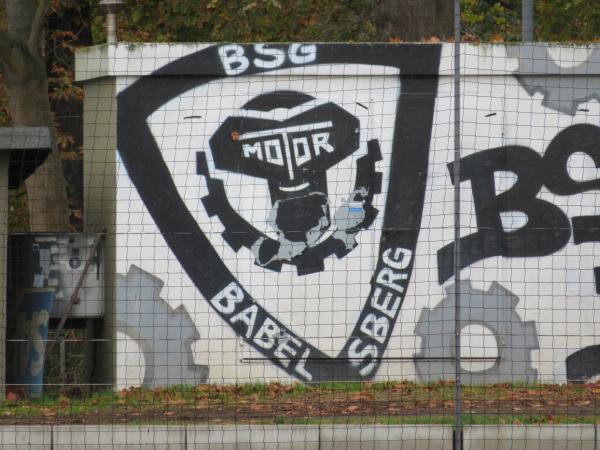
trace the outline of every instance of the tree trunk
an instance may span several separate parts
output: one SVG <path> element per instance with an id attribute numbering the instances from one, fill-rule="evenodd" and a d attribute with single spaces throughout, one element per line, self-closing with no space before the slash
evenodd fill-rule
<path id="1" fill-rule="evenodd" d="M 417 41 L 426 40 L 434 36 L 445 40 L 453 35 L 453 0 L 380 0 L 377 4 L 375 14 L 375 23 L 377 27 L 378 38 L 383 41 L 396 38 L 406 41 Z"/>
<path id="2" fill-rule="evenodd" d="M 35 21 L 38 10 L 38 0 L 5 0 L 8 28 L 8 36 L 12 39 L 9 57 L 4 54 L 2 68 L 13 126 L 42 126 L 54 129 L 48 94 L 48 86 L 44 56 L 42 52 L 42 32 L 37 33 Z M 54 139 L 52 151 L 45 162 L 26 181 L 31 232 L 56 232 L 69 230 L 69 213 L 65 179 L 63 174 L 59 151 Z"/>

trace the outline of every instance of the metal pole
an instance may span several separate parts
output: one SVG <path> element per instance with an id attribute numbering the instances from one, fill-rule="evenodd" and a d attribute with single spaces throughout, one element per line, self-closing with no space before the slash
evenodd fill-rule
<path id="1" fill-rule="evenodd" d="M 108 13 L 106 16 L 106 40 L 107 44 L 117 44 L 117 18 L 115 13 Z"/>
<path id="2" fill-rule="evenodd" d="M 66 348 L 64 338 L 60 337 L 59 352 L 60 350 L 59 356 L 60 376 L 62 381 L 64 381 L 65 377 L 66 369 Z"/>
<path id="3" fill-rule="evenodd" d="M 462 402 L 461 381 L 461 345 L 460 277 L 460 176 L 460 170 L 461 142 L 460 138 L 461 128 L 460 99 L 460 64 L 461 40 L 460 0 L 454 0 L 454 101 L 454 162 L 453 166 L 454 194 L 454 259 L 455 291 L 455 408 L 454 450 L 463 450 Z"/>
<path id="4" fill-rule="evenodd" d="M 522 0 L 522 42 L 534 42 L 534 0 Z"/>
<path id="5" fill-rule="evenodd" d="M 123 7 L 123 0 L 101 0 L 98 5 L 103 12 L 106 16 L 105 21 L 106 32 L 107 38 L 107 44 L 117 44 L 117 14 Z"/>

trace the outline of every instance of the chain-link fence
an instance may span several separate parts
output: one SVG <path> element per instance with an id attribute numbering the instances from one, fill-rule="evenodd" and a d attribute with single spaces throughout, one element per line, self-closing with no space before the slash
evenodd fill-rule
<path id="1" fill-rule="evenodd" d="M 109 43 L 80 49 L 71 62 L 72 74 L 56 63 L 49 81 L 51 123 L 19 113 L 18 105 L 33 110 L 25 83 L 18 101 L 14 92 L 16 68 L 3 69 L 9 125 L 0 129 L 0 193 L 6 202 L 0 230 L 7 237 L 3 313 L 3 401 L 0 408 L 0 447 L 8 448 L 596 448 L 600 385 L 600 271 L 596 258 L 600 98 L 600 50 L 598 45 L 471 43 L 487 19 L 469 2 L 454 3 L 454 43 L 448 21 L 436 20 L 436 37 L 420 43 L 397 42 L 390 27 L 385 43 L 116 43 L 118 35 L 140 37 L 132 26 L 165 19 L 166 5 L 149 12 L 127 2 L 125 15 L 107 1 Z M 370 33 L 390 3 L 329 5 L 330 16 L 320 23 L 312 4 L 267 2 L 254 2 L 223 19 L 210 30 L 227 30 L 227 20 L 237 22 L 241 33 L 254 33 L 247 20 L 270 11 L 273 20 L 297 22 L 300 11 L 308 34 L 323 26 L 346 18 L 358 37 Z M 60 3 L 50 14 L 98 33 L 99 23 L 60 13 Z M 521 25 L 505 21 L 520 11 L 498 4 L 507 38 Z M 424 2 L 415 22 L 430 8 L 451 18 L 450 2 Z M 54 34 L 53 54 L 73 58 L 61 35 Z M 47 162 L 60 153 L 65 176 Z M 166 40 L 175 32 L 165 22 Z M 220 8 L 217 1 L 197 8 Z"/>

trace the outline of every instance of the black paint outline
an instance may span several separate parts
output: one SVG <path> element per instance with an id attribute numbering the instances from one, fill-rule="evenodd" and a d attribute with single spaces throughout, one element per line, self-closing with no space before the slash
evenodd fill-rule
<path id="1" fill-rule="evenodd" d="M 370 292 L 351 336 L 337 357 L 331 358 L 296 335 L 256 303 L 246 291 L 235 312 L 229 315 L 215 310 L 239 335 L 245 331 L 243 322 L 232 323 L 230 319 L 241 311 L 255 310 L 255 331 L 269 318 L 281 331 L 281 337 L 296 351 L 286 359 L 257 345 L 251 336 L 244 339 L 280 368 L 304 381 L 355 380 L 370 380 L 376 373 L 398 317 L 410 278 L 421 220 L 427 174 L 429 149 L 437 91 L 441 44 L 316 44 L 316 59 L 302 66 L 325 64 L 365 64 L 400 68 L 401 87 L 394 127 L 390 173 L 394 173 L 389 182 L 378 260 Z M 181 198 L 146 121 L 147 117 L 168 100 L 198 86 L 226 77 L 218 52 L 219 46 L 212 46 L 174 61 L 133 83 L 117 96 L 117 128 L 118 150 L 131 180 L 168 245 L 200 292 L 208 301 L 228 286 L 239 284 L 212 246 Z M 375 283 L 375 276 L 387 267 L 383 259 L 384 252 L 403 247 L 413 253 L 406 267 L 402 290 L 397 290 L 395 300 L 399 302 L 382 340 L 361 330 L 361 325 L 374 310 L 372 304 L 380 294 L 393 294 Z M 301 66 L 292 64 L 288 59 L 278 69 L 261 69 L 251 66 L 242 75 L 250 75 Z M 254 50 L 252 45 L 241 45 L 246 55 L 252 55 Z M 357 361 L 349 352 L 351 348 L 362 355 Z"/>

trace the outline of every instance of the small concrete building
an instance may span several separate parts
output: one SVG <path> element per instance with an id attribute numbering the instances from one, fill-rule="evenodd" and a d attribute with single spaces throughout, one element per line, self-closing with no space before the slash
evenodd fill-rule
<path id="1" fill-rule="evenodd" d="M 106 227 L 104 336 L 112 345 L 100 354 L 102 379 L 120 386 L 298 380 L 302 381 L 411 379 L 422 382 L 454 377 L 454 183 L 462 183 L 461 321 L 464 347 L 463 382 L 471 383 L 576 381 L 600 376 L 600 361 L 583 356 L 600 354 L 600 273 L 595 230 L 598 149 L 600 138 L 600 46 L 506 45 L 462 45 L 461 181 L 453 180 L 453 44 L 285 44 L 111 44 L 82 49 L 76 56 L 76 79 L 84 86 L 84 207 L 86 232 Z"/>

